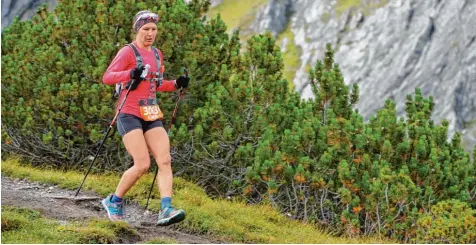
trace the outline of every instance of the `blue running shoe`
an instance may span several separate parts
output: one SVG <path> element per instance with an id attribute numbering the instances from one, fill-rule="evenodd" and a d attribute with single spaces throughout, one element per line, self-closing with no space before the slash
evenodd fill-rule
<path id="1" fill-rule="evenodd" d="M 184 210 L 179 209 L 181 210 L 176 209 L 171 206 L 169 206 L 159 212 L 157 225 L 161 226 L 165 226 L 173 224 L 181 221 L 185 219 L 185 214 Z"/>
<path id="2" fill-rule="evenodd" d="M 111 202 L 112 194 L 110 194 L 110 195 L 101 201 L 101 202 L 103 206 L 106 210 L 109 218 L 111 221 L 125 221 L 125 219 L 123 213 L 123 204 L 122 202 L 118 203 Z"/>

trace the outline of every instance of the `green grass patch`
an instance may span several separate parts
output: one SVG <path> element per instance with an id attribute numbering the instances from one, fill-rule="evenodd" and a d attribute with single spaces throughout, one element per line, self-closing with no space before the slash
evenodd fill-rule
<path id="1" fill-rule="evenodd" d="M 339 15 L 351 8 L 355 7 L 359 7 L 361 4 L 361 0 L 338 0 L 335 6 L 335 9 L 338 14 Z"/>
<path id="2" fill-rule="evenodd" d="M 281 46 L 286 38 L 287 42 L 283 56 L 284 68 L 283 75 L 285 79 L 289 82 L 289 87 L 291 91 L 294 90 L 294 84 L 293 82 L 296 72 L 299 68 L 301 64 L 300 57 L 302 53 L 302 49 L 295 44 L 294 39 L 294 35 L 289 25 L 288 25 L 284 31 L 278 35 L 277 40 L 277 44 Z"/>
<path id="3" fill-rule="evenodd" d="M 388 4 L 389 0 L 383 0 L 376 2 L 372 2 L 369 4 L 365 4 L 360 0 L 339 0 L 336 2 L 335 9 L 336 13 L 340 16 L 342 13 L 352 8 L 356 8 L 362 11 L 362 13 L 366 16 L 370 15 L 374 10 L 383 7 Z"/>
<path id="4" fill-rule="evenodd" d="M 238 27 L 242 28 L 248 26 L 254 20 L 257 10 L 262 6 L 268 2 L 268 0 L 224 0 L 222 4 L 210 9 L 206 15 L 212 18 L 215 18 L 217 14 L 220 14 L 222 19 L 226 24 L 229 32 L 234 28 Z"/>
<path id="5" fill-rule="evenodd" d="M 179 178 L 174 178 L 174 205 L 184 209 L 187 214 L 186 219 L 178 225 L 183 229 L 192 232 L 209 235 L 216 239 L 236 243 L 380 243 L 388 241 L 377 238 L 352 238 L 336 237 L 312 225 L 289 219 L 268 205 L 247 205 L 241 201 L 214 200 L 207 196 L 204 190 L 196 185 Z M 45 183 L 56 184 L 64 188 L 77 189 L 85 173 L 71 171 L 64 172 L 34 168 L 21 164 L 18 160 L 10 159 L 3 162 L 2 167 L 2 173 L 12 177 L 22 178 Z M 118 175 L 98 175 L 90 174 L 84 185 L 84 189 L 96 191 L 103 196 L 113 192 L 120 179 Z M 141 178 L 125 198 L 132 198 L 144 205 L 146 201 L 148 189 L 152 181 L 153 174 L 149 173 Z M 158 212 L 160 208 L 160 201 L 159 194 L 155 188 L 148 207 L 154 212 Z"/>
<path id="6" fill-rule="evenodd" d="M 146 242 L 144 243 L 146 244 L 178 244 L 178 242 L 176 240 L 167 238 L 154 238 Z"/>
<path id="7" fill-rule="evenodd" d="M 386 6 L 388 4 L 389 0 L 381 0 L 383 1 L 373 3 L 366 5 L 363 9 L 363 13 L 365 16 L 369 16 L 373 11 L 379 8 Z"/>
<path id="8" fill-rule="evenodd" d="M 105 220 L 92 220 L 85 222 L 73 222 L 63 225 L 55 220 L 44 218 L 40 212 L 34 210 L 9 206 L 2 206 L 1 222 L 2 226 L 2 234 L 1 232 L 2 243 L 13 244 L 33 244 L 56 243 L 60 244 L 69 243 L 77 244 L 106 243 L 118 243 L 124 238 L 126 240 L 137 235 L 135 230 L 123 222 L 112 222 Z"/>

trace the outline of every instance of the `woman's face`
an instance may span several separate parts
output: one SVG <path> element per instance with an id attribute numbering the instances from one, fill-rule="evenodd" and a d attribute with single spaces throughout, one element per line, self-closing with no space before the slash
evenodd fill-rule
<path id="1" fill-rule="evenodd" d="M 143 46 L 147 47 L 151 46 L 154 42 L 157 34 L 157 25 L 154 23 L 148 23 L 144 25 L 138 30 L 138 32 L 136 37 L 136 41 L 142 44 L 143 44 Z"/>

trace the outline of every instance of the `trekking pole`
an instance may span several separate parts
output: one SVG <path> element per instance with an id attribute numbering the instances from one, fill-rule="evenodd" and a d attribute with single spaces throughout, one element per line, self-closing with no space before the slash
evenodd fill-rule
<path id="1" fill-rule="evenodd" d="M 133 79 L 126 93 L 124 98 L 121 103 L 114 117 L 107 130 L 106 134 L 103 139 L 97 151 L 96 152 L 95 156 L 92 161 L 83 179 L 81 184 L 77 190 L 75 194 L 75 198 L 78 195 L 95 161 L 98 156 L 100 151 L 106 140 L 118 116 L 127 98 L 133 83 L 136 81 L 134 80 Z M 147 64 L 141 75 L 141 78 L 145 78 L 151 65 Z"/>
<path id="2" fill-rule="evenodd" d="M 181 88 L 179 92 L 178 98 L 172 115 L 172 119 L 167 132 L 168 137 L 170 134 L 171 129 L 176 120 L 176 115 L 178 110 L 178 106 L 181 99 L 183 95 L 183 88 Z M 147 200 L 145 207 L 146 211 L 148 206 L 150 197 L 152 192 L 155 181 L 158 174 L 158 169 L 159 171 L 158 165 L 157 167 L 154 176 L 153 181 L 150 188 Z M 184 72 L 186 77 L 188 78 L 188 71 L 185 67 L 184 69 Z"/>

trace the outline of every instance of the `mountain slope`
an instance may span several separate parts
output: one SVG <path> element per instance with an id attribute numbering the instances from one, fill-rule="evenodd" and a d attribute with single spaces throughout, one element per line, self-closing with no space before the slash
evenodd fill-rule
<path id="1" fill-rule="evenodd" d="M 449 130 L 452 135 L 456 131 L 463 132 L 463 140 L 467 150 L 471 150 L 476 143 L 476 62 L 476 9 L 476 2 L 467 0 L 339 0 L 335 1 L 323 0 L 262 0 L 258 1 L 240 0 L 213 0 L 209 16 L 221 13 L 230 30 L 239 26 L 243 37 L 268 30 L 281 39 L 279 43 L 285 52 L 285 77 L 293 82 L 303 98 L 311 97 L 312 93 L 307 80 L 307 72 L 317 59 L 322 58 L 326 43 L 330 42 L 336 49 L 335 59 L 342 69 L 347 84 L 359 83 L 361 96 L 357 108 L 367 119 L 382 107 L 386 99 L 393 99 L 397 104 L 398 113 L 403 116 L 406 95 L 412 93 L 416 87 L 421 87 L 424 96 L 434 96 L 435 107 L 433 118 L 437 124 L 445 118 L 450 121 Z M 19 15 L 22 19 L 30 17 L 40 2 L 49 2 L 50 9 L 56 5 L 56 0 L 44 0 L 38 1 L 24 0 L 18 1 L 2 0 L 2 27 L 9 24 L 14 15 Z"/>
<path id="2" fill-rule="evenodd" d="M 304 98 L 310 98 L 312 94 L 307 78 L 307 71 L 318 59 L 322 58 L 326 43 L 330 42 L 336 49 L 335 59 L 342 69 L 347 84 L 359 83 L 361 97 L 357 107 L 367 119 L 384 105 L 386 98 L 396 101 L 399 114 L 403 117 L 406 94 L 412 94 L 416 87 L 420 87 L 424 95 L 434 97 L 435 107 L 433 118 L 437 124 L 446 118 L 450 123 L 449 132 L 462 131 L 467 150 L 471 150 L 476 142 L 476 59 L 476 28 L 476 2 L 463 0 L 430 0 L 426 1 L 406 0 L 340 0 L 336 1 L 320 0 L 311 1 L 303 0 L 271 0 L 258 11 L 255 19 L 245 32 L 259 33 L 268 30 L 277 36 L 288 25 L 295 38 L 291 41 L 302 51 L 298 53 L 300 65 L 295 74 L 294 85 Z"/>

